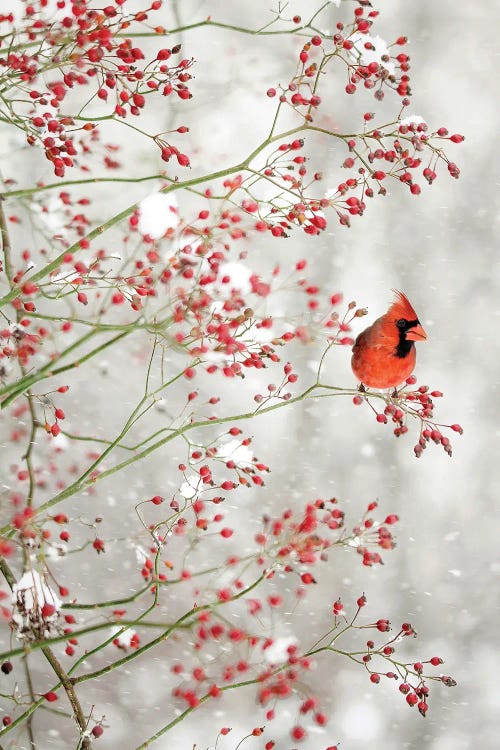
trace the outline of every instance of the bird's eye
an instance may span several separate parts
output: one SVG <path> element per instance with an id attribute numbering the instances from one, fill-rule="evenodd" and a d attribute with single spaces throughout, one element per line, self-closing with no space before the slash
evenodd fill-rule
<path id="1" fill-rule="evenodd" d="M 397 327 L 401 329 L 405 329 L 407 324 L 407 321 L 404 319 L 400 319 L 396 321 L 396 323 Z"/>

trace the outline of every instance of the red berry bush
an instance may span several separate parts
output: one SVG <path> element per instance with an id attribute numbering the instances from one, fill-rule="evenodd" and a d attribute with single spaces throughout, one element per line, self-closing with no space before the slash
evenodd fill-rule
<path id="1" fill-rule="evenodd" d="M 148 665 L 162 709 L 140 727 L 143 749 L 209 704 L 228 712 L 209 740 L 222 746 L 231 729 L 229 694 L 251 691 L 259 710 L 231 747 L 262 735 L 265 748 L 275 747 L 283 715 L 292 715 L 288 741 L 301 745 L 313 734 L 317 747 L 333 748 L 338 738 L 314 681 L 314 669 L 332 656 L 364 671 L 369 684 L 388 683 L 425 717 L 435 688 L 456 683 L 441 671 L 441 656 L 415 661 L 412 625 L 391 626 L 384 606 L 343 592 L 330 571 L 341 549 L 367 568 L 377 568 L 394 546 L 395 513 L 383 514 L 372 500 L 360 519 L 351 518 L 336 498 L 303 497 L 298 505 L 281 498 L 279 513 L 267 513 L 266 479 L 277 456 L 261 456 L 253 425 L 301 402 L 347 396 L 350 420 L 365 419 L 349 402 L 363 407 L 419 455 L 433 442 L 451 455 L 450 435 L 463 429 L 437 421 L 434 404 L 443 394 L 410 378 L 401 390 L 389 394 L 336 384 L 332 360 L 347 355 L 364 308 L 317 284 L 312 251 L 299 260 L 288 255 L 287 238 L 303 233 L 304 249 L 324 232 L 344 232 L 393 191 L 408 191 L 415 200 L 437 180 L 460 175 L 449 155 L 463 136 L 411 114 L 411 61 L 404 35 L 385 42 L 377 33 L 378 10 L 367 2 L 311 4 L 307 18 L 288 16 L 285 6 L 252 29 L 207 16 L 191 21 L 161 2 L 70 0 L 12 0 L 0 13 L 0 121 L 14 148 L 2 169 L 0 299 L 0 397 L 6 470 L 1 499 L 1 614 L 7 645 L 0 657 L 4 679 L 1 735 L 46 746 L 48 725 L 57 729 L 64 746 L 88 747 L 102 736 L 113 738 L 113 724 L 85 684 L 112 684 L 118 702 L 128 674 Z M 197 43 L 221 32 L 256 50 L 277 36 L 289 39 L 289 77 L 272 81 L 255 95 L 269 121 L 253 121 L 250 103 L 246 121 L 254 146 L 233 159 L 229 143 L 224 158 L 209 160 L 200 140 L 217 136 L 197 118 L 197 97 L 210 96 L 211 72 L 197 65 Z M 280 626 L 311 605 L 324 626 L 320 639 L 280 634 Z M 337 97 L 352 97 L 352 121 L 343 132 L 332 117 Z M 306 344 L 315 350 L 315 367 L 306 381 L 297 360 Z M 122 568 L 121 586 L 106 590 L 106 571 Z M 91 576 L 101 594 L 90 600 L 81 578 Z M 327 152 L 336 180 L 326 184 L 321 166 Z M 231 53 L 214 46 L 224 65 L 231 68 Z M 152 468 L 160 455 L 162 481 Z M 257 502 L 249 512 L 248 489 Z M 115 498 L 115 486 L 131 488 Z M 128 519 L 123 533 L 118 517 Z"/>

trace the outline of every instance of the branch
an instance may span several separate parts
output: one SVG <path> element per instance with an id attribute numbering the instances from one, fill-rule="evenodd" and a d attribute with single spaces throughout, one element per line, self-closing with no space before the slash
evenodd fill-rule
<path id="1" fill-rule="evenodd" d="M 166 186 L 159 192 L 166 194 L 214 180 L 246 169 L 256 156 L 272 143 L 303 131 L 306 127 L 302 125 L 279 134 L 265 140 L 249 154 L 245 160 L 234 165 L 202 176 L 183 181 L 172 181 L 170 185 Z M 77 254 L 81 249 L 82 238 L 79 238 L 75 243 L 61 253 L 52 261 L 44 267 L 23 281 L 25 283 L 36 283 L 58 269 L 67 254 Z M 89 242 L 105 233 L 109 229 L 130 215 L 138 209 L 139 203 L 134 203 L 91 231 L 83 238 Z M 0 308 L 10 303 L 21 295 L 22 289 L 18 287 L 11 290 L 0 299 Z"/>
<path id="2" fill-rule="evenodd" d="M 86 720 L 72 682 L 50 648 L 44 647 L 42 651 L 58 677 L 67 695 L 74 712 L 74 717 L 80 729 L 82 739 L 81 744 L 81 748 L 89 748 L 91 744 L 91 739 L 87 736 L 82 736 L 87 731 L 87 720 Z"/>
<path id="3" fill-rule="evenodd" d="M 229 603 L 225 601 L 215 601 L 214 603 L 198 606 L 194 606 L 174 623 L 168 626 L 165 631 L 148 643 L 116 661 L 111 663 L 100 669 L 90 673 L 86 673 L 71 679 L 73 684 L 76 684 L 90 680 L 108 673 L 118 667 L 122 666 L 139 655 L 148 651 L 155 646 L 164 641 L 176 630 L 184 624 L 186 620 L 193 616 L 197 616 L 200 612 L 214 609 Z M 251 584 L 234 595 L 230 600 L 232 602 L 242 598 L 260 584 L 266 577 L 265 571 Z M 84 654 L 69 671 L 70 674 L 75 671 L 80 662 L 85 661 L 89 654 Z"/>
<path id="4" fill-rule="evenodd" d="M 132 325 L 131 327 L 97 347 L 73 362 L 54 369 L 54 360 L 52 360 L 41 368 L 37 372 L 30 375 L 26 375 L 21 379 L 0 390 L 0 395 L 4 393 L 10 393 L 0 404 L 0 410 L 5 408 L 34 384 L 46 378 L 54 376 L 78 367 L 85 362 L 131 333 L 134 329 Z M 102 332 L 98 329 L 93 329 L 68 347 L 58 358 L 59 360 L 94 336 Z"/>

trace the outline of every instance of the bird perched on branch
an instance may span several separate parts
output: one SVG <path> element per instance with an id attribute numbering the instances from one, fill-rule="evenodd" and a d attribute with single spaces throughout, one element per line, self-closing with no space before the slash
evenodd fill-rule
<path id="1" fill-rule="evenodd" d="M 390 307 L 386 314 L 379 318 L 370 326 L 358 335 L 354 345 L 351 363 L 352 370 L 363 386 L 382 389 L 395 388 L 406 380 L 414 370 L 416 362 L 416 351 L 414 342 L 425 340 L 427 336 L 419 321 L 416 313 L 405 294 L 395 290 L 396 300 Z"/>

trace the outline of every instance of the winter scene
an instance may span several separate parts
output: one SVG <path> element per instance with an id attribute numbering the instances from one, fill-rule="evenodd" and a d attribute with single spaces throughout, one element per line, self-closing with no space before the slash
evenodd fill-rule
<path id="1" fill-rule="evenodd" d="M 0 750 L 496 750 L 500 730 L 498 440 L 499 193 L 498 188 L 497 2 L 363 0 L 1 0 L 0 22 Z"/>

